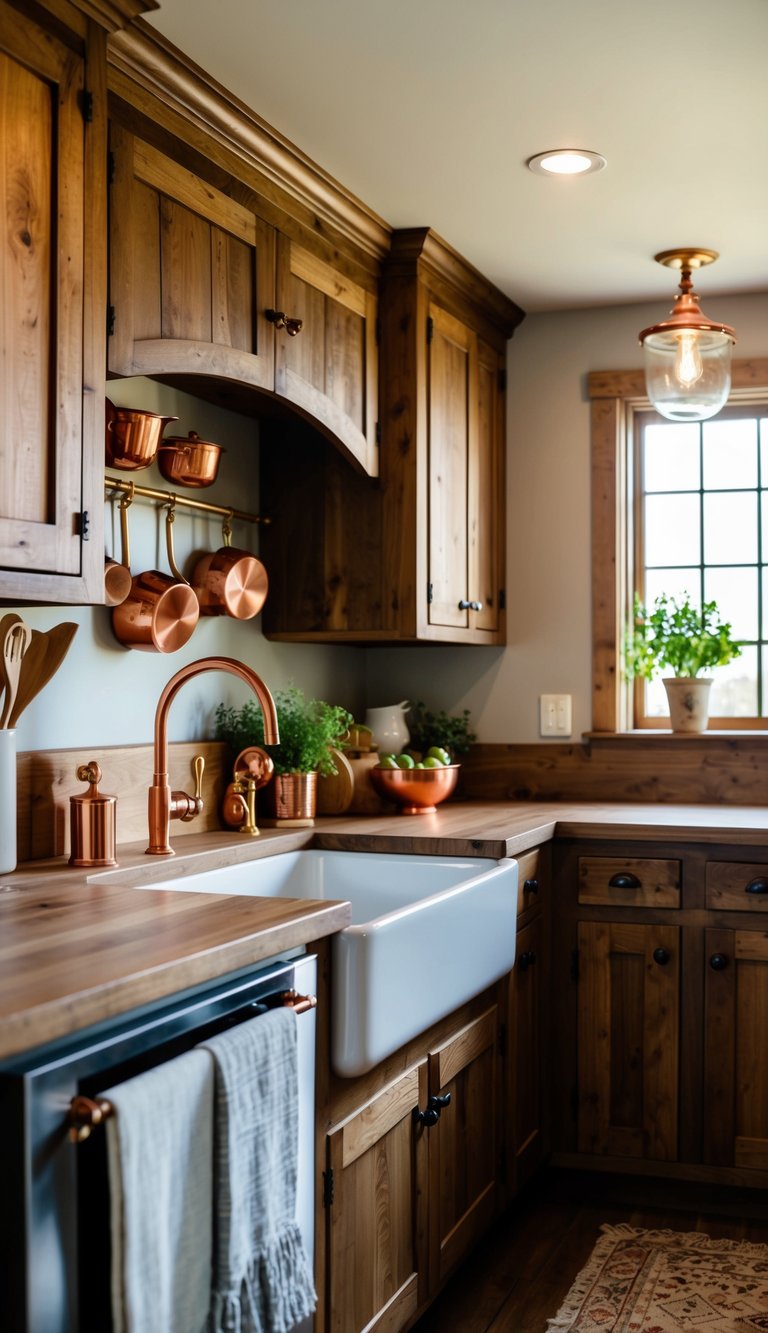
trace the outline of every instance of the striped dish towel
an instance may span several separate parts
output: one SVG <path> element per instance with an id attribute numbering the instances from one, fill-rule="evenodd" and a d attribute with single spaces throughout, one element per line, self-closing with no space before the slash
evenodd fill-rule
<path id="1" fill-rule="evenodd" d="M 198 1048 L 99 1094 L 112 1102 L 116 1114 L 106 1121 L 111 1216 L 113 1333 L 203 1333 L 207 1326 L 211 1296 L 212 1266 L 213 1140 L 214 1071 L 212 1056 Z"/>
<path id="2" fill-rule="evenodd" d="M 207 1040 L 201 1047 L 212 1054 L 216 1071 L 215 1112 L 215 1225 L 214 1289 L 211 1311 L 211 1333 L 286 1333 L 315 1310 L 316 1300 L 312 1274 L 295 1218 L 298 1136 L 297 1016 L 289 1008 L 274 1010 Z"/>

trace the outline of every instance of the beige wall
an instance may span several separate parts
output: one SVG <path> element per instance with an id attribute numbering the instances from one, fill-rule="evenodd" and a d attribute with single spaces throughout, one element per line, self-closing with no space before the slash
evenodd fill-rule
<path id="1" fill-rule="evenodd" d="M 538 696 L 542 693 L 570 693 L 573 697 L 573 736 L 578 737 L 591 726 L 590 595 L 590 462 L 589 411 L 584 378 L 590 370 L 635 368 L 641 365 L 636 333 L 665 314 L 664 300 L 655 304 L 533 315 L 526 319 L 508 347 L 508 646 L 504 649 L 455 648 L 375 650 L 367 653 L 366 694 L 372 704 L 416 697 L 450 712 L 469 707 L 479 739 L 489 742 L 538 741 Z M 768 294 L 703 301 L 707 314 L 733 324 L 738 334 L 736 356 L 768 356 Z"/>

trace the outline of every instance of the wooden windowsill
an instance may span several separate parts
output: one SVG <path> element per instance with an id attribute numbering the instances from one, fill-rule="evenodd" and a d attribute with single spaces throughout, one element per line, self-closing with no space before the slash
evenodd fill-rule
<path id="1" fill-rule="evenodd" d="M 656 743 L 667 741 L 677 743 L 686 742 L 698 744 L 715 741 L 754 740 L 768 741 L 768 730 L 754 729 L 714 729 L 699 733 L 675 733 L 668 729 L 641 728 L 622 732 L 594 731 L 581 734 L 583 741 L 591 745 L 604 742 L 646 741 Z"/>

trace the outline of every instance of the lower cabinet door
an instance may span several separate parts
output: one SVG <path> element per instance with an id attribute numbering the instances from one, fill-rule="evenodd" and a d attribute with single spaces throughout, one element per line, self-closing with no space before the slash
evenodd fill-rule
<path id="1" fill-rule="evenodd" d="M 717 929 L 706 930 L 704 1084 L 704 1159 L 713 1165 L 768 1169 L 768 938 L 765 931 Z"/>
<path id="2" fill-rule="evenodd" d="M 541 1161 L 543 1153 L 542 987 L 543 945 L 543 922 L 540 915 L 518 932 L 516 962 L 510 980 L 510 1010 L 508 1026 L 510 1037 L 508 1068 L 508 1096 L 506 1116 L 510 1192 L 515 1192 L 533 1175 Z"/>
<path id="3" fill-rule="evenodd" d="M 497 1211 L 499 1183 L 497 1050 L 499 1019 L 498 1005 L 494 1004 L 429 1055 L 429 1090 L 432 1098 L 451 1098 L 440 1110 L 438 1122 L 420 1133 L 429 1137 L 430 1171 L 430 1286 L 438 1286 L 488 1229 Z"/>
<path id="4" fill-rule="evenodd" d="M 334 1333 L 356 1333 L 375 1329 L 380 1333 L 393 1333 L 406 1325 L 426 1297 L 426 1276 L 424 1269 L 426 1223 L 424 1213 L 427 1196 L 427 1137 L 414 1129 L 414 1110 L 426 1106 L 428 1093 L 427 1064 L 425 1060 L 404 1073 L 328 1134 L 328 1160 L 333 1186 L 329 1231 L 328 1328 Z"/>
<path id="5" fill-rule="evenodd" d="M 678 1143 L 679 987 L 680 969 L 679 927 L 592 921 L 579 923 L 578 1102 L 578 1144 L 580 1152 L 671 1161 L 677 1159 Z"/>

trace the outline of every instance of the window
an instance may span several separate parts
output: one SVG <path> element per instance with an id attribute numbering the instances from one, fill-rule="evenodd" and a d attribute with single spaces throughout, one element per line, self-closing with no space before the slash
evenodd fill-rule
<path id="1" fill-rule="evenodd" d="M 687 594 L 693 604 L 716 600 L 721 617 L 731 623 L 733 635 L 743 643 L 741 657 L 714 672 L 710 708 L 712 724 L 738 726 L 736 719 L 765 718 L 768 713 L 768 603 L 768 418 L 756 407 L 727 408 L 714 419 L 699 423 L 672 424 L 653 413 L 636 412 L 633 423 L 634 557 L 630 564 L 635 590 L 648 606 L 662 593 L 679 599 Z M 637 683 L 634 702 L 635 726 L 661 726 L 668 710 L 661 679 Z"/>
<path id="2" fill-rule="evenodd" d="M 663 690 L 659 683 L 627 685 L 620 668 L 623 633 L 635 590 L 649 604 L 660 591 L 676 597 L 687 591 L 694 601 L 714 600 L 744 646 L 741 657 L 716 673 L 709 728 L 768 730 L 768 359 L 734 363 L 732 396 L 727 409 L 706 423 L 669 423 L 649 409 L 642 372 L 595 372 L 588 377 L 592 406 L 593 732 L 611 733 L 668 726 Z"/>

